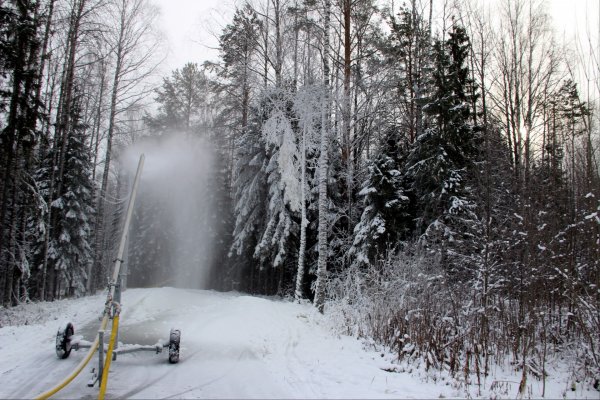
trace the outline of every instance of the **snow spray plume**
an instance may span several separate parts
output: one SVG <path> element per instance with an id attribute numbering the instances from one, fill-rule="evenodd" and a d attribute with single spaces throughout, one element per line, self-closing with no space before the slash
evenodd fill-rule
<path id="1" fill-rule="evenodd" d="M 168 136 L 147 138 L 132 146 L 124 153 L 123 162 L 129 176 L 133 177 L 139 155 L 144 152 L 146 160 L 141 180 L 129 242 L 129 286 L 172 286 L 188 288 L 207 288 L 213 259 L 213 239 L 216 229 L 213 216 L 215 192 L 213 169 L 215 158 L 211 146 L 202 139 L 182 134 L 173 134 Z"/>

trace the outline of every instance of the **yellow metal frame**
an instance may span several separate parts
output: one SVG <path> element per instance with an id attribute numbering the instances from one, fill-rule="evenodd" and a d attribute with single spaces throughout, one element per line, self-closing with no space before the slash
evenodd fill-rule
<path id="1" fill-rule="evenodd" d="M 116 258 L 113 273 L 113 278 L 109 287 L 104 314 L 99 330 L 105 330 L 108 322 L 111 307 L 115 306 L 115 314 L 113 320 L 112 329 L 107 358 L 105 364 L 100 391 L 98 399 L 103 399 L 107 384 L 108 370 L 111 362 L 115 339 L 117 335 L 120 306 L 117 302 L 113 301 L 115 293 L 115 288 L 119 277 L 125 245 L 127 238 L 129 225 L 132 217 L 134 204 L 138 185 L 145 158 L 144 153 L 140 157 L 127 210 L 125 223 L 120 242 L 117 259 Z M 77 366 L 72 373 L 51 389 L 35 397 L 35 399 L 47 399 L 68 385 L 83 369 L 90 361 L 94 353 L 99 348 L 99 335 L 97 335 L 91 347 L 85 357 Z"/>
<path id="2" fill-rule="evenodd" d="M 74 370 L 72 373 L 55 386 L 47 391 L 35 397 L 36 400 L 47 399 L 61 390 L 69 384 L 83 369 L 87 365 L 91 359 L 94 353 L 99 347 L 99 338 L 97 334 L 95 341 L 92 344 L 92 345 L 85 357 Z M 108 323 L 108 315 L 105 315 L 100 326 L 100 330 L 104 330 Z"/>
<path id="3" fill-rule="evenodd" d="M 103 371 L 98 400 L 104 400 L 108 380 L 109 370 L 111 363 L 114 347 L 115 341 L 117 337 L 118 328 L 119 320 L 119 314 L 117 313 L 113 318 L 111 335 L 108 349 L 104 367 Z"/>

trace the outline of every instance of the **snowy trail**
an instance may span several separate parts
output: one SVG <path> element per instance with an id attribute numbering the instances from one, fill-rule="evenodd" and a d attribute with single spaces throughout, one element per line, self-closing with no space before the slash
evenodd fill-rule
<path id="1" fill-rule="evenodd" d="M 120 342 L 131 344 L 152 344 L 167 338 L 172 327 L 181 329 L 181 359 L 177 365 L 168 364 L 166 351 L 158 355 L 150 352 L 121 355 L 111 366 L 107 398 L 364 398 L 448 398 L 475 397 L 515 398 L 520 377 L 513 370 L 503 371 L 495 367 L 487 385 L 501 384 L 493 392 L 485 390 L 478 394 L 472 385 L 468 393 L 459 378 L 451 380 L 443 373 L 416 369 L 411 373 L 391 373 L 383 370 L 401 366 L 390 364 L 391 355 L 365 350 L 361 342 L 353 338 L 333 335 L 329 320 L 307 304 L 300 305 L 270 298 L 253 297 L 244 294 L 167 288 L 131 289 L 123 294 L 123 309 L 120 326 Z M 67 360 L 58 360 L 54 352 L 56 329 L 73 321 L 76 333 L 91 341 L 96 334 L 105 294 L 78 299 L 23 305 L 0 312 L 0 398 L 31 398 L 47 390 L 72 371 L 85 354 L 86 350 L 74 351 Z M 580 389 L 572 393 L 566 386 L 569 381 L 564 371 L 548 377 L 546 398 L 581 398 L 598 399 L 598 392 Z M 97 398 L 98 387 L 87 388 L 91 368 L 97 366 L 96 355 L 83 372 L 54 398 Z M 528 392 L 531 397 L 540 397 L 542 382 L 530 379 Z"/>
<path id="2" fill-rule="evenodd" d="M 180 328 L 182 333 L 181 361 L 175 365 L 167 364 L 166 354 L 141 353 L 122 355 L 112 364 L 107 396 L 113 398 L 410 398 L 439 396 L 440 390 L 407 375 L 389 373 L 380 369 L 386 366 L 378 354 L 366 352 L 357 340 L 347 337 L 335 337 L 325 325 L 324 319 L 309 306 L 233 293 L 165 288 L 155 289 L 130 289 L 124 293 L 120 341 L 127 343 L 150 344 L 167 337 L 171 327 Z M 84 351 L 73 352 L 67 360 L 57 360 L 53 350 L 56 329 L 72 319 L 77 333 L 90 340 L 98 325 L 97 319 L 103 300 L 102 295 L 64 302 L 55 309 L 47 311 L 49 320 L 39 324 L 24 326 L 8 326 L 0 329 L 0 398 L 32 398 L 68 374 L 84 355 Z M 80 376 L 56 397 L 61 398 L 96 398 L 97 388 L 87 388 L 90 367 L 86 367 Z M 97 362 L 95 357 L 90 364 L 95 366 Z"/>

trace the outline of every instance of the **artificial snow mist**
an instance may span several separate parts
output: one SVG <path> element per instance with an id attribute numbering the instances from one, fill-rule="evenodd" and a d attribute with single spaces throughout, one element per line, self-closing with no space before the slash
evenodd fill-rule
<path id="1" fill-rule="evenodd" d="M 211 145 L 201 138 L 177 133 L 166 136 L 147 138 L 131 146 L 124 154 L 123 163 L 130 182 L 133 182 L 140 154 L 145 154 L 145 163 L 135 206 L 133 220 L 129 235 L 128 252 L 128 287 L 169 286 L 184 288 L 207 288 L 214 257 L 214 242 L 218 229 L 218 217 L 215 213 L 215 194 L 217 190 L 213 177 L 215 158 Z"/>

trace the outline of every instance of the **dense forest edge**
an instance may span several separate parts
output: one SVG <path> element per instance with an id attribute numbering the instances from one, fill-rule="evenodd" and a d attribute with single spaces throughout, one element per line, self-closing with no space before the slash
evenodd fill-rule
<path id="1" fill-rule="evenodd" d="M 131 183 L 126 167 L 128 148 L 159 145 L 177 134 L 188 145 L 198 139 L 211 151 L 210 172 L 196 197 L 211 208 L 191 213 L 189 219 L 204 229 L 203 239 L 188 235 L 190 253 L 168 245 L 177 234 L 161 199 L 144 197 L 136 208 L 128 245 L 129 286 L 143 287 L 173 283 L 169 264 L 207 265 L 207 282 L 187 282 L 188 286 L 286 297 L 298 301 L 311 301 L 319 311 L 336 316 L 346 333 L 371 339 L 393 351 L 400 360 L 424 362 L 426 368 L 443 369 L 476 385 L 495 365 L 507 362 L 522 373 L 519 392 L 524 393 L 527 379 L 546 379 L 546 365 L 553 360 L 569 360 L 573 382 L 588 382 L 600 391 L 600 37 L 591 32 L 577 44 L 560 40 L 543 0 L 459 1 L 412 0 L 400 4 L 363 0 L 257 0 L 240 4 L 218 35 L 220 59 L 200 64 L 190 62 L 155 83 L 165 44 L 155 27 L 159 13 L 149 0 L 9 0 L 0 2 L 0 297 L 3 307 L 91 294 L 106 287 Z"/>

